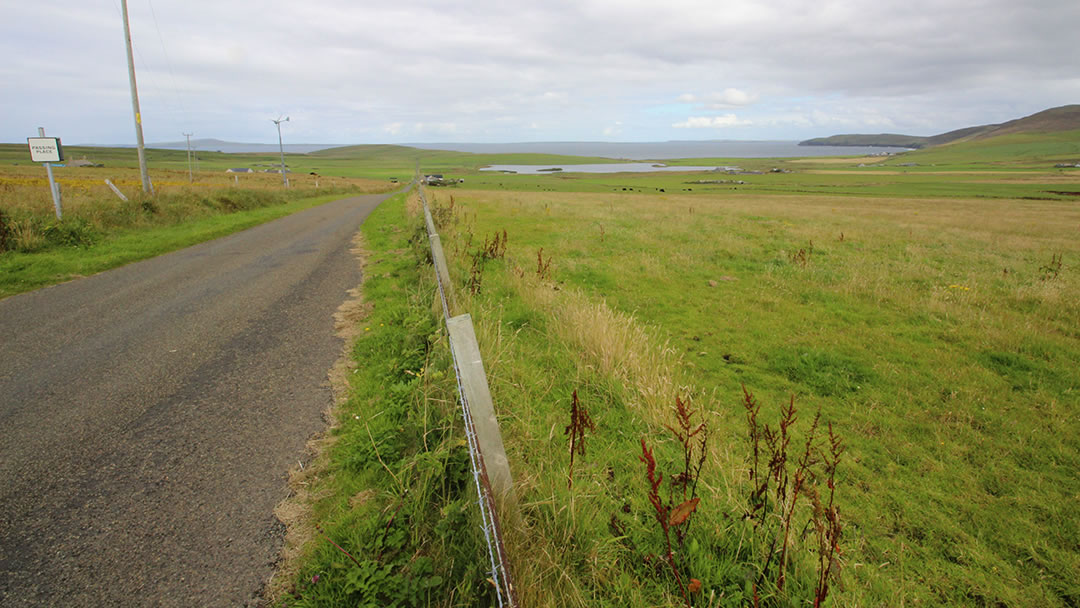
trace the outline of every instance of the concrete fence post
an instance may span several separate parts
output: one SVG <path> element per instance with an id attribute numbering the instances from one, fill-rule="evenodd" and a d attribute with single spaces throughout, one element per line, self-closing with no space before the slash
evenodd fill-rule
<path id="1" fill-rule="evenodd" d="M 449 275 L 447 262 L 441 244 L 441 240 L 438 234 L 432 233 L 429 236 L 432 251 L 433 263 L 436 269 L 443 293 L 446 299 L 449 310 L 452 310 L 453 298 L 453 290 Z"/>
<path id="2" fill-rule="evenodd" d="M 493 493 L 502 501 L 512 495 L 513 482 L 483 365 L 470 314 L 463 314 L 447 320 L 451 343 L 460 368 L 462 388 L 468 403 L 479 446 Z"/>
<path id="3" fill-rule="evenodd" d="M 110 179 L 105 179 L 104 181 L 115 194 L 122 200 L 126 202 L 128 199 L 113 183 Z"/>

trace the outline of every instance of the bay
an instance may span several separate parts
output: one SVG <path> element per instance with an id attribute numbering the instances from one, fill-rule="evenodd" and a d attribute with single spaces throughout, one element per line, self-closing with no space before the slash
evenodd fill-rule
<path id="1" fill-rule="evenodd" d="M 904 152 L 905 148 L 842 146 L 799 146 L 797 141 L 766 141 L 708 140 L 704 141 L 631 142 L 531 142 L 509 143 L 411 143 L 403 145 L 424 149 L 478 153 L 483 154 L 528 153 L 586 156 L 630 160 L 653 160 L 699 158 L 772 158 L 846 156 L 857 156 Z"/>
<path id="2" fill-rule="evenodd" d="M 558 164 L 550 165 L 493 165 L 479 169 L 485 171 L 524 174 L 579 173 L 605 173 L 638 172 L 676 171 L 688 172 L 711 171 L 738 171 L 739 167 L 719 166 L 715 165 L 707 166 L 669 166 L 651 163 L 613 163 L 609 164 Z"/>

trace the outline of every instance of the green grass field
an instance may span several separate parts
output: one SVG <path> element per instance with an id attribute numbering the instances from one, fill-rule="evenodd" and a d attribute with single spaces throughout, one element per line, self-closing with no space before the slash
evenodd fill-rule
<path id="1" fill-rule="evenodd" d="M 559 590 L 568 605 L 642 595 L 630 605 L 676 602 L 677 594 L 654 595 L 632 555 L 613 551 L 606 521 L 629 495 L 635 521 L 648 529 L 637 443 L 644 436 L 678 459 L 663 424 L 675 424 L 670 406 L 676 394 L 691 395 L 713 431 L 696 539 L 709 555 L 688 557 L 707 592 L 748 601 L 738 583 L 753 567 L 752 556 L 729 552 L 748 490 L 744 477 L 748 450 L 740 401 L 742 384 L 775 409 L 792 394 L 806 419 L 818 408 L 849 446 L 838 480 L 845 525 L 843 591 L 835 593 L 837 605 L 970 605 L 1069 606 L 1077 602 L 1080 441 L 1077 411 L 1080 370 L 1080 279 L 1075 270 L 1080 209 L 1067 201 L 886 199 L 823 196 L 578 194 L 463 191 L 452 194 L 465 223 L 443 242 L 457 254 L 456 277 L 468 277 L 471 263 L 464 244 L 506 230 L 510 242 L 506 262 L 488 264 L 480 292 L 465 305 L 481 323 L 511 462 L 522 483 L 527 533 L 518 553 L 536 555 L 538 543 L 578 584 Z M 566 447 L 562 433 L 572 390 L 584 395 L 599 429 L 573 493 L 565 491 Z M 552 263 L 552 284 L 533 282 L 540 248 Z M 537 596 L 558 581 L 537 574 Z M 1055 254 L 1066 260 L 1060 270 L 1048 269 Z M 624 586 L 595 583 L 629 576 Z M 640 327 L 640 337 L 615 343 Z"/>
<path id="2" fill-rule="evenodd" d="M 837 499 L 844 523 L 840 576 L 829 597 L 831 606 L 1072 606 L 1080 602 L 1080 478 L 1080 419 L 1080 278 L 1076 270 L 1080 210 L 1073 195 L 1042 196 L 1039 189 L 1076 192 L 1080 177 L 1026 159 L 1015 167 L 990 154 L 982 156 L 1000 171 L 989 183 L 968 164 L 907 173 L 891 168 L 872 169 L 882 186 L 851 190 L 867 177 L 835 173 L 839 161 L 795 163 L 816 172 L 756 176 L 790 180 L 770 193 L 752 189 L 673 191 L 673 175 L 501 176 L 474 189 L 432 190 L 439 205 L 456 210 L 442 237 L 458 281 L 458 312 L 470 311 L 476 321 L 519 495 L 520 519 L 510 538 L 520 590 L 527 605 L 677 605 L 683 602 L 677 579 L 661 563 L 665 548 L 650 505 L 640 442 L 647 440 L 668 480 L 681 469 L 682 450 L 668 426 L 676 426 L 675 397 L 689 398 L 711 430 L 693 529 L 675 553 L 684 577 L 702 581 L 694 605 L 747 605 L 756 592 L 766 606 L 812 604 L 817 568 L 814 535 L 792 541 L 794 557 L 784 590 L 762 575 L 773 536 L 747 526 L 750 452 L 741 386 L 756 394 L 774 430 L 779 407 L 793 396 L 801 417 L 793 440 L 799 447 L 816 410 L 848 446 L 837 473 Z M 575 390 L 595 423 L 586 454 L 575 461 L 573 489 L 567 489 L 569 407 Z M 504 258 L 484 261 L 475 254 L 505 230 L 509 243 Z M 813 517 L 805 502 L 794 519 L 801 531 Z M 538 271 L 538 252 L 550 269 Z"/>
<path id="3" fill-rule="evenodd" d="M 834 478 L 842 532 L 826 606 L 1075 606 L 1080 604 L 1080 278 L 1080 170 L 1052 166 L 1080 158 L 1076 133 L 1040 138 L 1017 136 L 925 150 L 887 159 L 716 159 L 761 174 L 716 173 L 504 175 L 479 172 L 485 163 L 565 163 L 555 157 L 496 157 L 373 146 L 288 157 L 293 171 L 406 181 L 419 169 L 465 177 L 463 186 L 430 189 L 455 284 L 455 311 L 473 315 L 516 486 L 516 506 L 506 513 L 507 544 L 523 606 L 678 606 L 728 606 L 808 606 L 820 587 L 814 494 L 827 504 L 829 472 L 817 462 L 785 527 L 779 512 L 793 494 L 770 489 L 763 514 L 751 506 L 753 457 L 742 387 L 760 402 L 759 424 L 776 431 L 781 407 L 794 399 L 798 420 L 791 428 L 787 470 L 794 477 L 815 412 L 822 412 L 812 455 L 828 455 L 827 423 L 846 445 Z M 348 318 L 356 331 L 350 391 L 319 465 L 304 474 L 307 510 L 292 527 L 308 529 L 276 600 L 278 605 L 486 605 L 490 600 L 453 400 L 452 372 L 433 292 L 415 200 L 397 196 L 365 223 L 365 312 Z M 571 405 L 574 391 L 594 424 L 575 458 L 569 486 Z M 690 403 L 689 429 L 704 421 L 708 431 L 699 474 L 696 434 L 688 455 L 680 439 L 676 397 Z M 691 496 L 700 499 L 680 523 L 665 515 L 672 557 L 656 509 L 685 505 Z M 652 501 L 642 440 L 664 477 Z M 158 161 L 186 179 L 185 153 L 162 153 Z M 202 165 L 241 166 L 267 157 L 222 155 Z M 310 528 L 317 522 L 340 549 Z M 506 250 L 490 243 L 505 230 Z"/>

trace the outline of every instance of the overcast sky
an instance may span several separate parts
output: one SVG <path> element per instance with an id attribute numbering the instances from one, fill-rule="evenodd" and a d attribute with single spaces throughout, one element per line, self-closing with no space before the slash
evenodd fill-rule
<path id="1" fill-rule="evenodd" d="M 148 142 L 181 141 L 183 132 L 232 141 L 277 143 L 272 118 L 288 115 L 282 134 L 291 143 L 595 141 L 661 141 L 675 139 L 799 139 L 845 132 L 896 132 L 927 135 L 972 125 L 1004 121 L 1080 100 L 1080 0 L 663 0 L 543 0 L 527 3 L 510 0 L 287 0 L 128 0 L 145 137 Z M 119 0 L 0 1 L 0 142 L 23 142 L 41 126 L 68 143 L 135 143 Z"/>

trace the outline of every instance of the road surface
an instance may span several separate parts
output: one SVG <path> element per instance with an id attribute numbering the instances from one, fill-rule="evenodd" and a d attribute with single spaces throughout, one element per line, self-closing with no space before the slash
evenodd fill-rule
<path id="1" fill-rule="evenodd" d="M 345 198 L 224 238 L 83 279 L 0 300 L 0 606 L 240 606 L 256 604 L 282 545 L 284 530 L 272 510 L 287 495 L 286 472 L 303 456 L 306 441 L 325 426 L 322 415 L 332 401 L 327 372 L 341 353 L 342 343 L 334 334 L 333 313 L 361 281 L 359 263 L 349 251 L 353 236 L 370 211 L 389 194 Z"/>

